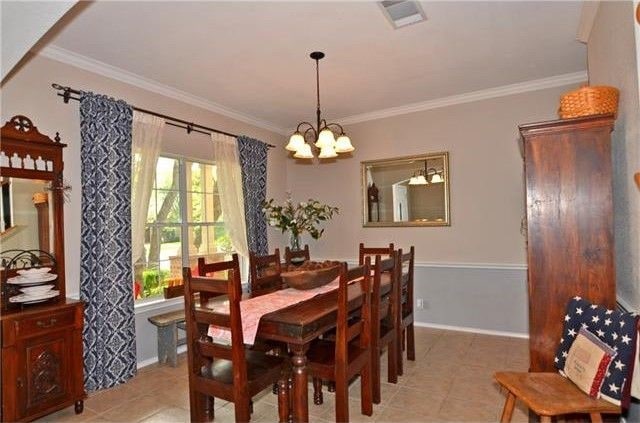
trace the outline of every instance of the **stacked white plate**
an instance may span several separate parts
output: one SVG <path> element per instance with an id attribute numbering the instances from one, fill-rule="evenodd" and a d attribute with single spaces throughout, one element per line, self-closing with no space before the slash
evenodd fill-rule
<path id="1" fill-rule="evenodd" d="M 20 286 L 20 291 L 23 293 L 9 298 L 9 301 L 13 303 L 21 303 L 28 304 L 42 302 L 55 297 L 59 295 L 59 291 L 51 289 L 55 286 L 47 283 L 56 280 L 58 275 L 50 273 L 51 268 L 46 267 L 42 268 L 18 270 L 18 276 L 8 279 L 7 283 Z"/>

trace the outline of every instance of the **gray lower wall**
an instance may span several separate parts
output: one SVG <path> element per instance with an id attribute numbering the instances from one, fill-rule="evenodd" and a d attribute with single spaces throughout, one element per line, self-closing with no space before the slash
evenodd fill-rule
<path id="1" fill-rule="evenodd" d="M 495 332 L 520 336 L 526 336 L 528 332 L 528 317 L 526 283 L 526 270 L 522 267 L 491 265 L 484 266 L 472 265 L 437 265 L 417 264 L 415 268 L 415 297 L 424 299 L 425 309 L 416 309 L 416 323 L 420 324 L 450 327 L 481 332 Z M 137 307 L 136 312 L 136 336 L 138 365 L 143 366 L 155 362 L 157 355 L 157 328 L 148 322 L 147 317 L 182 308 L 184 304 L 180 301 L 176 303 Z"/>

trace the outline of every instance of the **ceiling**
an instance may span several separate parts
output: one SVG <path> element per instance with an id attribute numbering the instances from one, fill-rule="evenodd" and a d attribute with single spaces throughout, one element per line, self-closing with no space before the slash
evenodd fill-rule
<path id="1" fill-rule="evenodd" d="M 325 117 L 335 119 L 515 83 L 586 70 L 586 47 L 575 39 L 582 2 L 422 2 L 428 21 L 394 30 L 374 2 L 95 2 L 77 9 L 49 41 L 51 45 L 97 60 L 202 98 L 281 128 L 293 128 L 299 121 L 313 119 L 315 108 L 315 67 L 308 55 L 312 50 L 323 50 L 327 56 L 320 63 L 322 109 Z"/>

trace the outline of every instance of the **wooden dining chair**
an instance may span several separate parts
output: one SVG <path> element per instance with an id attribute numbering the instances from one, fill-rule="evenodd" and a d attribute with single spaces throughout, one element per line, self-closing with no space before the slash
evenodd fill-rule
<path id="1" fill-rule="evenodd" d="M 291 259 L 302 258 L 306 261 L 310 261 L 310 252 L 309 247 L 306 243 L 302 250 L 296 251 L 291 250 L 288 246 L 285 249 L 285 263 L 288 268 L 291 265 L 298 264 L 300 263 L 293 263 Z"/>
<path id="2" fill-rule="evenodd" d="M 372 367 L 373 389 L 373 402 L 377 404 L 381 403 L 381 355 L 387 347 L 388 353 L 387 382 L 392 383 L 397 383 L 397 376 L 398 346 L 397 339 L 398 311 L 400 294 L 396 266 L 399 261 L 396 252 L 393 252 L 390 258 L 383 260 L 380 255 L 376 255 L 372 280 L 371 316 L 372 324 Z M 383 297 L 381 293 L 383 280 L 390 285 L 389 294 Z"/>
<path id="3" fill-rule="evenodd" d="M 201 276 L 193 277 L 190 268 L 184 266 L 183 271 L 185 290 L 185 310 L 187 337 L 189 387 L 191 421 L 198 422 L 214 420 L 214 396 L 235 404 L 235 418 L 237 422 L 248 422 L 250 418 L 250 404 L 251 398 L 275 382 L 279 382 L 279 422 L 289 421 L 289 393 L 288 382 L 290 369 L 289 360 L 285 357 L 270 356 L 258 351 L 245 349 L 244 345 L 240 309 L 241 287 L 238 257 L 235 253 L 230 261 L 207 264 L 209 272 L 227 272 L 227 279 L 217 279 Z M 214 295 L 227 295 L 229 300 L 229 313 L 216 313 L 203 307 L 196 299 L 203 294 Z M 224 343 L 208 337 L 208 329 L 211 324 L 228 329 L 230 333 L 231 343 Z"/>
<path id="4" fill-rule="evenodd" d="M 317 340 L 311 345 L 307 355 L 307 368 L 313 379 L 314 391 L 314 404 L 322 403 L 322 380 L 327 380 L 335 382 L 335 421 L 340 422 L 349 422 L 348 390 L 350 380 L 359 375 L 361 380 L 361 413 L 370 417 L 373 411 L 371 361 L 371 305 L 370 262 L 368 258 L 364 265 L 347 272 L 347 265 L 343 262 L 340 274 L 337 301 L 337 326 L 335 342 L 324 340 Z M 362 300 L 358 308 L 360 318 L 355 321 L 349 320 L 350 312 L 355 310 L 349 310 L 349 282 L 356 279 L 355 283 L 359 283 L 362 291 Z"/>
<path id="5" fill-rule="evenodd" d="M 394 244 L 390 243 L 387 247 L 365 247 L 364 243 L 359 243 L 359 265 L 363 265 L 365 257 L 369 255 L 373 261 L 376 255 L 379 255 L 383 257 L 391 257 L 394 253 Z"/>
<path id="6" fill-rule="evenodd" d="M 403 375 L 403 353 L 406 349 L 408 360 L 415 361 L 415 343 L 414 320 L 414 270 L 415 250 L 412 245 L 408 253 L 403 253 L 402 249 L 399 250 L 398 259 L 398 266 L 397 270 L 399 274 L 400 305 L 399 310 L 400 312 L 398 330 L 397 334 L 400 347 L 398 349 L 398 375 Z"/>
<path id="7" fill-rule="evenodd" d="M 276 248 L 273 254 L 260 256 L 251 251 L 249 254 L 249 264 L 250 286 L 251 292 L 255 292 L 276 290 L 283 287 L 283 282 L 281 276 L 282 269 L 281 266 L 280 249 Z"/>

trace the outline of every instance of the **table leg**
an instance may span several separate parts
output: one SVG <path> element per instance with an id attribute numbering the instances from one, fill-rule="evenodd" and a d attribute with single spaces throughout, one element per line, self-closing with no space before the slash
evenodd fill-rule
<path id="1" fill-rule="evenodd" d="M 293 421 L 297 423 L 305 423 L 309 421 L 308 410 L 308 376 L 306 366 L 307 361 L 306 354 L 309 346 L 308 344 L 301 345 L 289 345 L 292 352 L 293 378 Z"/>

